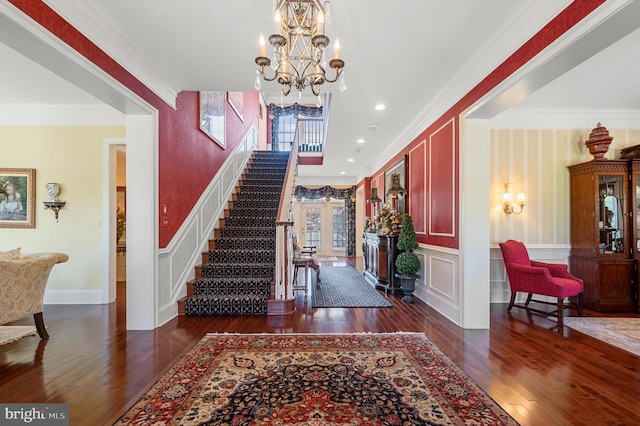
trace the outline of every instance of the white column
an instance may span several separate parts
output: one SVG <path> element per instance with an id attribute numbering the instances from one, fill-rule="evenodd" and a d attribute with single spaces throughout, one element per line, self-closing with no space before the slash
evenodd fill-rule
<path id="1" fill-rule="evenodd" d="M 460 262 L 461 298 L 460 325 L 465 329 L 489 328 L 490 318 L 490 177 L 489 169 L 490 157 L 490 135 L 489 120 L 471 120 L 462 118 L 460 122 L 460 242 Z"/>
<path id="2" fill-rule="evenodd" d="M 158 133 L 157 112 L 152 115 L 127 115 L 126 122 L 127 161 L 126 165 L 127 183 L 126 203 L 127 207 L 127 255 L 126 291 L 127 295 L 126 312 L 126 330 L 150 330 L 158 327 L 158 270 L 159 246 L 158 229 Z"/>

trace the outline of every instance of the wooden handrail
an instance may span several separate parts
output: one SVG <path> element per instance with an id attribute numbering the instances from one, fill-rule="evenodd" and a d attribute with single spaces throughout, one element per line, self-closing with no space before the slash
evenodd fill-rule
<path id="1" fill-rule="evenodd" d="M 278 301 L 285 301 L 294 299 L 293 287 L 291 281 L 293 267 L 292 263 L 293 251 L 292 235 L 293 231 L 292 203 L 295 181 L 297 175 L 298 145 L 297 141 L 294 141 L 290 154 L 279 203 L 278 212 L 275 225 L 276 227 L 276 265 L 274 273 L 274 291 L 273 298 Z"/>

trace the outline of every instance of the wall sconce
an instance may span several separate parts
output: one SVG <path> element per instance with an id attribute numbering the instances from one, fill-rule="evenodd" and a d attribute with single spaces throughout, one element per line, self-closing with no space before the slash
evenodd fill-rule
<path id="1" fill-rule="evenodd" d="M 373 187 L 372 186 L 370 196 L 366 203 L 368 203 L 372 205 L 371 214 L 372 212 L 372 220 L 375 218 L 376 214 L 377 207 L 382 201 L 383 200 L 378 197 L 377 188 Z"/>
<path id="2" fill-rule="evenodd" d="M 45 209 L 53 211 L 55 216 L 55 222 L 58 223 L 58 216 L 59 212 L 64 206 L 67 202 L 58 201 L 57 197 L 60 192 L 60 187 L 58 183 L 47 183 L 45 187 L 46 187 L 46 191 L 50 198 L 49 201 L 43 202 Z"/>
<path id="3" fill-rule="evenodd" d="M 512 199 L 509 190 L 510 183 L 504 183 L 505 191 L 502 198 L 503 204 L 503 210 L 506 215 L 514 214 L 518 214 L 522 213 L 525 203 L 525 194 L 521 192 L 517 194 L 516 199 L 516 203 L 521 208 L 517 212 L 514 205 L 511 201 Z"/>

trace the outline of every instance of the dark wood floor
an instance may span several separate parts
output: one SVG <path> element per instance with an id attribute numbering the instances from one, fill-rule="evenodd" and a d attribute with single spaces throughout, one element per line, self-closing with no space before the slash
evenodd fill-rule
<path id="1" fill-rule="evenodd" d="M 50 305 L 45 307 L 45 319 L 51 338 L 47 342 L 31 337 L 0 347 L 0 402 L 27 403 L 70 403 L 71 425 L 95 425 L 110 424 L 131 405 L 184 353 L 209 332 L 272 333 L 394 332 L 398 331 L 423 332 L 522 425 L 640 425 L 640 358 L 567 328 L 559 330 L 553 322 L 540 316 L 528 316 L 519 309 L 508 315 L 503 304 L 491 306 L 491 330 L 466 330 L 460 329 L 424 303 L 406 304 L 400 301 L 400 296 L 389 296 L 394 308 L 312 309 L 309 295 L 299 292 L 296 314 L 287 318 L 265 317 L 178 317 L 154 331 L 125 331 L 124 296 L 111 305 Z M 32 325 L 31 317 L 12 324 Z M 363 266 L 356 260 L 353 265 L 361 272 Z"/>

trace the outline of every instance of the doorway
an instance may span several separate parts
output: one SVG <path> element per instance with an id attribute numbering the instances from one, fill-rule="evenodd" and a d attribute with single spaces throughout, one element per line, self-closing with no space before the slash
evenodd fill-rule
<path id="1" fill-rule="evenodd" d="M 315 246 L 319 257 L 345 257 L 347 247 L 347 215 L 344 200 L 332 200 L 331 201 L 305 200 L 294 202 L 295 231 L 302 246 Z"/>

